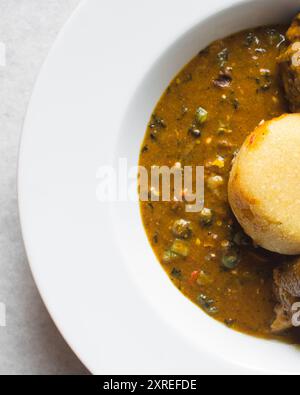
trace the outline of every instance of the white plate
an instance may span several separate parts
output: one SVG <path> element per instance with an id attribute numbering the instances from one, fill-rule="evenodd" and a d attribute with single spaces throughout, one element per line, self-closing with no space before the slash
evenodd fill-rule
<path id="1" fill-rule="evenodd" d="M 215 39 L 245 28 L 266 23 L 277 22 L 296 13 L 299 0 L 254 0 L 250 1 L 210 0 L 209 3 L 197 0 L 111 0 L 107 1 L 89 0 L 80 7 L 59 37 L 39 77 L 28 112 L 20 151 L 19 182 L 20 213 L 25 244 L 33 273 L 42 296 L 55 322 L 67 341 L 86 366 L 95 374 L 187 374 L 298 373 L 299 351 L 287 345 L 255 339 L 229 330 L 208 317 L 180 294 L 172 285 L 156 260 L 147 241 L 136 203 L 99 203 L 96 198 L 97 170 L 101 165 L 115 164 L 118 157 L 128 157 L 131 164 L 137 164 L 140 146 L 151 110 L 174 74 L 200 50 Z"/>

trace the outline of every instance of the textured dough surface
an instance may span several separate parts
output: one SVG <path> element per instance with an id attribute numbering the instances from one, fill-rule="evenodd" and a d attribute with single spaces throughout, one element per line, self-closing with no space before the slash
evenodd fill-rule
<path id="1" fill-rule="evenodd" d="M 268 250 L 287 255 L 295 255 L 300 254 L 300 113 L 282 116 L 259 126 L 246 140 L 234 162 L 229 181 L 229 201 L 235 215 L 247 234 L 260 246 Z"/>

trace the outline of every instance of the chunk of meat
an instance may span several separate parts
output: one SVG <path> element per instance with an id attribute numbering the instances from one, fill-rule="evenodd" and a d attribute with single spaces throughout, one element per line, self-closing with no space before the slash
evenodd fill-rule
<path id="1" fill-rule="evenodd" d="M 291 26 L 287 32 L 286 37 L 291 43 L 287 50 L 278 58 L 283 84 L 285 91 L 287 99 L 290 104 L 290 110 L 293 112 L 300 112 L 300 14 L 298 14 L 294 20 Z"/>
<path id="2" fill-rule="evenodd" d="M 287 313 L 282 306 L 283 305 L 278 304 L 275 309 L 276 317 L 271 327 L 272 332 L 276 334 L 276 333 L 280 333 L 285 331 L 291 328 L 292 327 L 291 320 L 290 316 Z"/>
<path id="3" fill-rule="evenodd" d="M 285 53 L 279 57 L 278 61 L 280 66 L 282 79 L 284 88 L 285 89 L 286 97 L 289 102 L 291 112 L 300 112 L 300 41 L 291 44 Z"/>
<path id="4" fill-rule="evenodd" d="M 274 271 L 274 289 L 276 297 L 279 303 L 276 307 L 275 311 L 276 315 L 276 318 L 272 326 L 273 332 L 279 332 L 283 331 L 292 327 L 292 307 L 294 303 L 300 301 L 300 257 L 296 257 L 298 258 L 294 258 L 290 261 Z"/>
<path id="5" fill-rule="evenodd" d="M 300 41 L 300 14 L 298 14 L 294 19 L 289 29 L 286 34 L 286 38 L 291 42 L 293 42 Z"/>
<path id="6" fill-rule="evenodd" d="M 300 257 L 297 257 L 287 263 L 280 268 L 274 271 L 274 289 L 278 304 L 275 309 L 276 318 L 272 325 L 272 331 L 278 333 L 286 330 L 292 327 L 292 307 L 294 303 L 300 301 Z M 291 112 L 300 112 L 300 13 L 295 18 L 286 34 L 286 37 L 290 44 L 286 51 L 278 58 L 278 61 L 282 77 L 283 84 L 287 99 L 289 102 Z"/>

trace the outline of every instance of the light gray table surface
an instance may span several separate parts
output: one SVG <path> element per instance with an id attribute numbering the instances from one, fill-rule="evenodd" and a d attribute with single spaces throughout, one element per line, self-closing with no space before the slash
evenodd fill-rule
<path id="1" fill-rule="evenodd" d="M 88 373 L 66 344 L 55 327 L 42 302 L 31 275 L 22 241 L 18 216 L 16 182 L 18 146 L 27 105 L 39 70 L 57 34 L 80 0 L 0 0 L 0 42 L 6 46 L 6 66 L 0 65 L 0 227 L 0 303 L 6 305 L 6 327 L 0 327 L 0 374 L 85 374 Z"/>

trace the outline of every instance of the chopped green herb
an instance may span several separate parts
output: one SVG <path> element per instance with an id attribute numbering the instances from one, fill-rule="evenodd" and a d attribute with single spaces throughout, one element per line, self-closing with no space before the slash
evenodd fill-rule
<path id="1" fill-rule="evenodd" d="M 202 294 L 200 294 L 197 299 L 198 302 L 203 309 L 209 314 L 216 314 L 218 313 L 218 309 L 215 307 L 215 303 L 213 299 L 209 299 L 206 295 Z"/>
<path id="2" fill-rule="evenodd" d="M 183 83 L 188 83 L 192 81 L 193 79 L 193 77 L 191 73 L 188 73 L 184 76 Z"/>
<path id="3" fill-rule="evenodd" d="M 257 88 L 257 93 L 264 92 L 270 89 L 272 85 L 273 81 L 272 75 L 265 70 L 261 70 L 261 76 L 262 76 L 259 81 L 260 85 L 258 89 Z"/>
<path id="4" fill-rule="evenodd" d="M 164 129 L 166 128 L 166 124 L 164 120 L 156 115 L 157 114 L 153 114 L 152 117 L 152 119 L 150 123 L 150 128 L 153 129 Z"/>
<path id="5" fill-rule="evenodd" d="M 177 269 L 178 268 L 173 268 L 171 272 L 171 276 L 177 279 L 181 279 L 182 278 L 182 274 L 181 270 Z"/>
<path id="6" fill-rule="evenodd" d="M 252 32 L 249 32 L 246 37 L 245 40 L 245 46 L 250 47 L 254 45 L 258 45 L 259 44 L 259 40 L 257 36 Z"/>
<path id="7" fill-rule="evenodd" d="M 217 58 L 218 63 L 221 68 L 223 68 L 225 66 L 229 59 L 229 50 L 226 48 L 225 48 L 220 52 L 218 53 Z"/>
<path id="8" fill-rule="evenodd" d="M 179 258 L 178 254 L 177 254 L 170 250 L 166 250 L 164 253 L 163 257 L 163 261 L 166 263 L 167 263 L 171 262 Z"/>
<path id="9" fill-rule="evenodd" d="M 158 244 L 159 240 L 159 237 L 157 233 L 155 233 L 153 237 L 153 242 L 156 244 Z"/>
<path id="10" fill-rule="evenodd" d="M 286 41 L 286 39 L 284 35 L 280 33 L 275 29 L 269 28 L 266 32 L 268 36 L 270 44 L 272 45 L 276 45 L 278 47 Z"/>

